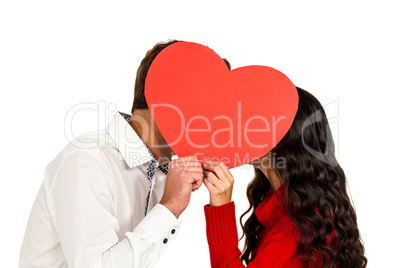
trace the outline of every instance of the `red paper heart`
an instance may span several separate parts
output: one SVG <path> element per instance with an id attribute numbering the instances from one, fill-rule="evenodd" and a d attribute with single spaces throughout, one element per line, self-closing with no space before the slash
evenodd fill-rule
<path id="1" fill-rule="evenodd" d="M 245 164 L 266 154 L 280 141 L 290 128 L 298 108 L 298 95 L 295 86 L 284 74 L 272 68 L 264 66 L 246 66 L 229 71 L 223 60 L 214 51 L 207 47 L 196 43 L 180 42 L 171 45 L 166 48 L 156 57 L 151 65 L 147 75 L 145 87 L 145 95 L 148 106 L 155 121 L 164 138 L 172 149 L 179 157 L 195 154 L 200 161 L 222 161 L 230 168 Z"/>

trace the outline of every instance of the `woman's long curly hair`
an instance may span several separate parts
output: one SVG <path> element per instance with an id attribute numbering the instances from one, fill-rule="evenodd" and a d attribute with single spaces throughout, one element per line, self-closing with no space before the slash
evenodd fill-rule
<path id="1" fill-rule="evenodd" d="M 335 155 L 334 144 L 326 115 L 320 102 L 312 95 L 301 88 L 297 88 L 299 99 L 298 110 L 293 123 L 286 135 L 266 157 L 282 159 L 283 167 L 268 167 L 286 186 L 285 202 L 287 214 L 300 233 L 295 254 L 303 263 L 304 268 L 312 265 L 317 266 L 314 256 L 320 256 L 324 263 L 323 267 L 366 267 L 367 259 L 364 255 L 364 248 L 360 236 L 355 211 L 348 196 L 346 188 L 346 178 L 344 172 L 337 162 Z M 241 217 L 242 226 L 245 238 L 245 247 L 240 258 L 248 264 L 253 258 L 252 252 L 258 242 L 259 235 L 264 227 L 259 223 L 255 214 L 255 209 L 271 188 L 270 182 L 260 170 L 255 168 L 255 178 L 250 183 L 247 189 L 247 196 L 251 206 Z M 251 211 L 251 215 L 243 225 L 243 218 Z M 328 245 L 327 241 L 332 234 L 333 237 Z"/>

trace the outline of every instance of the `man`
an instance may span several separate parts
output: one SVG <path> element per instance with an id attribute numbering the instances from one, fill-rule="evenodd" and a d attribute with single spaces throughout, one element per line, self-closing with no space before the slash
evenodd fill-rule
<path id="1" fill-rule="evenodd" d="M 166 43 L 159 43 L 149 50 L 139 66 L 135 83 L 135 93 L 132 111 L 132 115 L 117 113 L 108 125 L 107 129 L 83 135 L 65 147 L 46 169 L 44 181 L 33 206 L 27 227 L 21 251 L 19 267 L 58 267 L 92 268 L 109 267 L 151 267 L 155 265 L 163 251 L 178 234 L 180 227 L 178 218 L 188 205 L 192 192 L 198 189 L 202 183 L 203 174 L 201 165 L 193 155 L 168 162 L 173 153 L 155 125 L 144 97 L 144 88 L 147 72 L 153 60 L 164 48 L 178 41 L 174 40 Z M 93 144 L 98 146 L 75 146 L 79 144 Z M 229 69 L 230 64 L 225 60 Z"/>

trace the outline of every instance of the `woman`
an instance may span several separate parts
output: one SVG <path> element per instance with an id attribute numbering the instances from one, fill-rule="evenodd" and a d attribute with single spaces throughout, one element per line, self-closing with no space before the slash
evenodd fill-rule
<path id="1" fill-rule="evenodd" d="M 272 151 L 257 161 L 252 163 L 255 168 L 255 177 L 246 190 L 251 207 L 241 216 L 242 220 L 250 210 L 252 214 L 242 226 L 245 238 L 245 247 L 242 253 L 239 249 L 235 216 L 234 203 L 230 201 L 234 179 L 223 163 L 209 163 L 204 165 L 204 182 L 210 193 L 210 204 L 205 207 L 208 240 L 212 267 L 244 267 L 243 263 L 250 267 L 366 267 L 367 262 L 356 221 L 356 214 L 346 191 L 346 180 L 344 172 L 335 159 L 334 145 L 324 110 L 318 100 L 305 90 L 297 88 L 299 96 L 299 107 L 293 123 L 288 132 Z M 271 166 L 273 157 L 277 158 L 282 165 Z"/>

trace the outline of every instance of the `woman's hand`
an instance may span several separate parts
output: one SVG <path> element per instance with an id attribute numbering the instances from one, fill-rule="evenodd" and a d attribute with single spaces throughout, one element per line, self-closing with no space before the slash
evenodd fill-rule
<path id="1" fill-rule="evenodd" d="M 211 162 L 203 165 L 204 172 L 203 170 L 204 177 L 203 181 L 210 193 L 210 206 L 220 206 L 231 202 L 232 192 L 234 180 L 229 170 L 224 163 Z"/>

